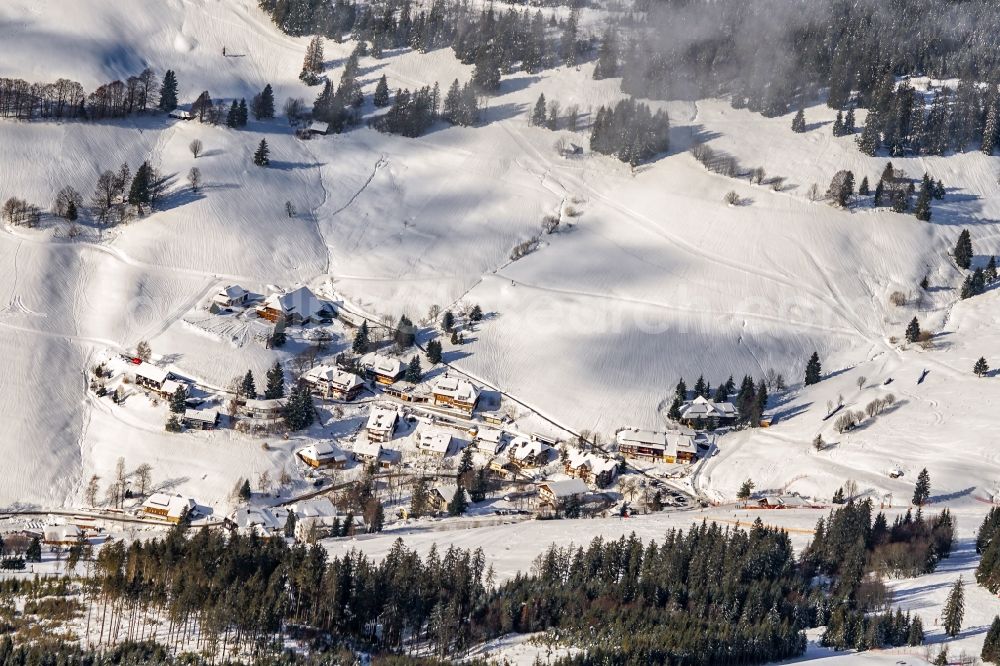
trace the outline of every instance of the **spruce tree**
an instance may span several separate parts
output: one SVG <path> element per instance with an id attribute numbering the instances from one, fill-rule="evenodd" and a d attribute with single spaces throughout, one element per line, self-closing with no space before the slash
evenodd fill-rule
<path id="1" fill-rule="evenodd" d="M 1000 616 L 995 616 L 985 637 L 981 655 L 982 661 L 993 663 L 1000 663 Z"/>
<path id="2" fill-rule="evenodd" d="M 864 176 L 859 186 L 858 190 L 858 194 L 863 196 L 867 196 L 871 193 L 869 185 L 868 177 Z"/>
<path id="3" fill-rule="evenodd" d="M 905 332 L 905 338 L 908 343 L 914 343 L 920 338 L 921 332 L 919 322 L 915 316 L 908 325 Z"/>
<path id="4" fill-rule="evenodd" d="M 832 126 L 832 134 L 836 137 L 844 136 L 843 116 L 842 112 L 838 110 L 835 120 Z"/>
<path id="5" fill-rule="evenodd" d="M 791 126 L 792 131 L 796 133 L 804 133 L 806 130 L 806 122 L 804 116 L 804 110 L 800 107 L 796 114 L 793 118 Z"/>
<path id="6" fill-rule="evenodd" d="M 923 644 L 924 638 L 924 633 L 920 616 L 916 615 L 912 618 L 908 632 L 906 644 L 911 647 L 915 647 Z"/>
<path id="7" fill-rule="evenodd" d="M 930 496 L 930 478 L 927 469 L 925 467 L 919 472 L 915 486 L 912 500 L 912 504 L 921 508 L 927 502 Z"/>
<path id="8" fill-rule="evenodd" d="M 363 320 L 356 332 L 352 344 L 352 351 L 357 354 L 362 354 L 367 352 L 370 343 L 369 332 L 367 322 Z"/>
<path id="9" fill-rule="evenodd" d="M 240 392 L 243 397 L 247 399 L 257 399 L 257 391 L 254 377 L 252 371 L 248 370 L 241 381 L 240 388 Z"/>
<path id="10" fill-rule="evenodd" d="M 926 222 L 931 221 L 932 212 L 930 206 L 931 196 L 932 198 L 929 182 L 925 181 L 920 190 L 914 209 L 914 216 L 919 220 Z"/>
<path id="11" fill-rule="evenodd" d="M 459 484 L 454 496 L 448 504 L 447 510 L 450 516 L 458 516 L 464 514 L 467 508 L 468 504 L 465 491 L 462 485 Z"/>
<path id="12" fill-rule="evenodd" d="M 149 204 L 151 199 L 152 179 L 152 171 L 148 162 L 143 162 L 137 170 L 132 180 L 127 199 L 128 203 L 136 207 L 137 213 L 141 216 L 143 213 L 143 207 Z"/>
<path id="13" fill-rule="evenodd" d="M 394 334 L 394 341 L 399 347 L 404 349 L 413 346 L 415 339 L 416 330 L 411 320 L 405 315 L 401 315 L 398 321 Z"/>
<path id="14" fill-rule="evenodd" d="M 864 127 L 861 134 L 857 139 L 857 143 L 860 151 L 865 154 L 871 156 L 875 156 L 881 144 L 881 137 L 878 128 L 877 114 L 875 110 L 870 110 Z"/>
<path id="15" fill-rule="evenodd" d="M 985 121 L 981 146 L 981 152 L 986 155 L 991 156 L 995 149 L 998 138 L 998 132 L 1000 132 L 1000 118 L 998 118 L 998 105 L 995 100 L 990 106 Z"/>
<path id="16" fill-rule="evenodd" d="M 373 103 L 375 107 L 382 108 L 389 105 L 389 92 L 386 75 L 383 74 L 377 83 L 373 98 Z M 457 88 L 457 78 L 455 84 Z"/>
<path id="17" fill-rule="evenodd" d="M 451 332 L 454 326 L 455 321 L 453 313 L 449 309 L 443 313 L 441 323 L 442 329 L 446 332 Z"/>
<path id="18" fill-rule="evenodd" d="M 78 212 L 76 203 L 71 199 L 67 204 L 65 216 L 68 221 L 72 222 L 78 220 Z"/>
<path id="19" fill-rule="evenodd" d="M 821 379 L 822 371 L 821 364 L 819 359 L 818 352 L 814 351 L 813 355 L 809 359 L 806 366 L 805 377 L 804 383 L 808 386 L 818 383 Z"/>
<path id="20" fill-rule="evenodd" d="M 440 341 L 436 339 L 428 341 L 427 346 L 426 353 L 429 364 L 435 365 L 441 362 L 442 358 L 442 346 Z"/>
<path id="21" fill-rule="evenodd" d="M 177 106 L 177 82 L 175 73 L 171 70 L 167 70 L 164 75 L 160 90 L 159 110 L 168 113 L 174 110 Z"/>
<path id="22" fill-rule="evenodd" d="M 469 315 L 469 319 L 474 322 L 481 321 L 483 317 L 483 313 L 481 307 L 477 304 L 475 304 L 470 311 Z"/>
<path id="23" fill-rule="evenodd" d="M 855 112 L 853 107 L 850 107 L 845 117 L 844 126 L 844 135 L 850 135 L 854 134 L 856 127 Z"/>
<path id="24" fill-rule="evenodd" d="M 239 491 L 239 498 L 243 501 L 249 501 L 252 495 L 250 484 L 248 479 L 244 479 Z"/>
<path id="25" fill-rule="evenodd" d="M 254 97 L 252 107 L 256 120 L 262 120 L 274 118 L 274 97 L 271 85 L 267 83 L 261 93 Z"/>
<path id="26" fill-rule="evenodd" d="M 165 425 L 165 430 L 169 432 L 178 433 L 182 431 L 182 424 L 178 417 L 176 413 L 171 413 Z"/>
<path id="27" fill-rule="evenodd" d="M 227 114 L 226 125 L 231 128 L 235 128 L 239 127 L 240 121 L 238 102 L 234 99 Z"/>
<path id="28" fill-rule="evenodd" d="M 265 167 L 269 165 L 269 150 L 266 139 L 262 139 L 253 157 L 253 163 L 259 167 Z"/>
<path id="29" fill-rule="evenodd" d="M 284 382 L 284 373 L 280 361 L 275 361 L 274 365 L 267 371 L 266 378 L 266 386 L 264 394 L 264 399 L 274 399 L 283 398 L 285 393 Z"/>
<path id="30" fill-rule="evenodd" d="M 426 478 L 422 476 L 415 481 L 411 495 L 410 509 L 409 513 L 410 517 L 417 518 L 422 517 L 426 512 L 428 507 L 429 495 L 428 484 Z"/>
<path id="31" fill-rule="evenodd" d="M 247 104 L 245 98 L 241 98 L 238 109 L 238 127 L 245 127 L 248 122 L 248 109 Z"/>
<path id="32" fill-rule="evenodd" d="M 971 261 L 974 256 L 970 233 L 967 229 L 963 229 L 960 234 L 953 252 L 953 256 L 958 267 L 963 269 L 967 269 L 971 266 Z"/>
<path id="33" fill-rule="evenodd" d="M 739 489 L 737 495 L 737 499 L 745 503 L 751 496 L 755 485 L 753 481 L 748 478 L 743 483 Z"/>
<path id="34" fill-rule="evenodd" d="M 420 383 L 422 376 L 422 371 L 419 357 L 415 354 L 408 363 L 404 376 L 405 381 L 413 384 Z"/>
<path id="35" fill-rule="evenodd" d="M 181 414 L 185 412 L 186 408 L 187 392 L 184 386 L 179 386 L 174 393 L 170 396 L 169 407 L 171 412 Z"/>
<path id="36" fill-rule="evenodd" d="M 983 377 L 989 371 L 989 367 L 988 363 L 984 357 L 980 357 L 975 364 L 973 370 L 974 374 L 978 377 Z"/>
<path id="37" fill-rule="evenodd" d="M 960 632 L 964 615 L 964 584 L 961 574 L 953 586 L 946 601 L 943 612 L 943 620 L 942 625 L 947 635 L 953 638 L 957 636 Z"/>
<path id="38" fill-rule="evenodd" d="M 984 277 L 986 284 L 993 284 L 997 279 L 997 264 L 995 256 L 991 256 L 984 272 Z"/>
<path id="39" fill-rule="evenodd" d="M 540 127 L 544 127 L 547 119 L 547 105 L 544 94 L 540 94 L 533 109 L 530 120 L 532 125 Z"/>
<path id="40" fill-rule="evenodd" d="M 884 194 L 884 186 L 883 181 L 879 180 L 876 185 L 873 196 L 873 207 L 877 207 L 882 205 Z"/>

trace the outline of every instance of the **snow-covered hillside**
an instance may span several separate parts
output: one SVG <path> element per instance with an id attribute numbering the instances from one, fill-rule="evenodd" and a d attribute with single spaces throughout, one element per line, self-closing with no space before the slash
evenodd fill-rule
<path id="1" fill-rule="evenodd" d="M 996 161 L 978 154 L 894 161 L 913 178 L 927 170 L 949 188 L 930 225 L 880 209 L 837 210 L 806 195 L 813 182 L 823 190 L 838 168 L 875 178 L 885 161 L 860 155 L 849 137 L 831 138 L 832 111 L 820 106 L 807 109 L 808 132 L 792 134 L 789 117 L 767 119 L 719 101 L 666 104 L 673 124 L 671 154 L 636 170 L 597 154 L 565 160 L 552 146 L 559 137 L 587 146 L 587 135 L 529 127 L 526 113 L 540 93 L 587 113 L 622 96 L 614 80 L 592 81 L 592 65 L 506 76 L 477 128 L 438 127 L 418 140 L 384 135 L 363 127 L 307 142 L 296 139 L 284 119 L 251 123 L 240 131 L 149 116 L 117 122 L 3 122 L 0 126 L 0 198 L 17 195 L 44 206 L 67 183 L 88 194 L 101 170 L 149 159 L 175 180 L 162 210 L 100 236 L 69 239 L 55 232 L 6 229 L 0 235 L 0 345 L 8 369 L 0 378 L 1 454 L 12 473 L 0 489 L 0 503 L 73 504 L 90 474 L 108 475 L 119 454 L 133 466 L 150 458 L 160 475 L 208 501 L 224 499 L 234 479 L 271 466 L 255 438 L 217 435 L 210 439 L 218 474 L 206 475 L 195 447 L 179 456 L 169 437 L 122 423 L 87 400 L 85 372 L 101 350 L 130 348 L 147 338 L 161 361 L 209 384 L 222 385 L 250 366 L 261 373 L 276 357 L 270 350 L 241 348 L 194 330 L 181 319 L 220 284 L 237 280 L 258 289 L 304 283 L 340 295 L 371 314 L 423 319 L 431 306 L 478 302 L 489 315 L 460 351 L 445 343 L 446 359 L 566 426 L 610 433 L 622 425 L 658 425 L 662 403 L 680 376 L 718 381 L 774 369 L 798 382 L 807 356 L 817 349 L 828 371 L 857 368 L 790 398 L 773 430 L 731 437 L 700 479 L 703 486 L 726 497 L 749 473 L 761 487 L 785 487 L 798 475 L 809 478 L 790 488 L 825 497 L 848 476 L 902 498 L 919 466 L 961 477 L 981 489 L 997 471 L 986 440 L 992 380 L 971 378 L 971 360 L 998 348 L 989 336 L 991 294 L 950 309 L 960 277 L 946 255 L 961 227 L 970 226 L 979 256 L 998 252 Z M 307 40 L 282 36 L 251 0 L 169 0 L 134 11 L 131 3 L 87 1 L 46 13 L 29 0 L 13 0 L 0 6 L 0 53 L 6 74 L 44 82 L 65 75 L 88 87 L 150 67 L 176 70 L 183 103 L 208 89 L 214 98 L 250 97 L 271 82 L 278 99 L 316 96 L 297 77 Z M 892 374 L 899 406 L 825 454 L 809 449 L 823 403 L 838 392 L 853 401 L 853 376 L 861 371 L 874 383 Z M 392 52 L 360 62 L 366 94 L 384 72 L 392 88 L 466 80 L 472 70 L 444 49 L 430 53 Z M 788 182 L 782 192 L 706 172 L 686 151 L 694 137 Z M 915 314 L 929 330 L 945 329 L 937 350 L 899 352 L 890 341 Z M 538 232 L 545 215 L 560 215 L 563 231 L 544 238 L 539 250 L 511 264 L 510 249 Z M 894 290 L 913 295 L 925 274 L 933 287 L 918 306 L 891 306 Z M 326 63 L 334 79 L 354 45 L 329 43 Z M 272 167 L 256 169 L 249 157 L 263 136 L 272 148 Z M 183 177 L 196 164 L 204 174 L 205 188 L 192 196 Z M 904 461 L 907 475 L 890 485 L 881 470 Z M 187 145 L 196 137 L 205 144 L 203 156 L 193 159 Z M 722 201 L 730 189 L 745 200 L 735 208 Z M 916 387 L 912 374 L 931 367 L 927 382 Z M 286 200 L 300 211 L 293 219 L 284 214 Z"/>

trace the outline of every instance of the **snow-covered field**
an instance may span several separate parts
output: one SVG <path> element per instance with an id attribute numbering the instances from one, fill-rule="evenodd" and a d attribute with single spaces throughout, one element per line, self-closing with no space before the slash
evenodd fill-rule
<path id="1" fill-rule="evenodd" d="M 826 499 L 848 479 L 880 503 L 904 506 L 921 467 L 930 470 L 934 502 L 958 510 L 963 534 L 971 533 L 997 489 L 996 411 L 1000 394 L 996 377 L 976 378 L 970 370 L 979 356 L 1000 365 L 997 291 L 956 304 L 961 275 L 947 256 L 961 228 L 970 228 L 979 265 L 1000 249 L 999 160 L 978 154 L 892 160 L 912 178 L 928 172 L 949 188 L 930 225 L 883 209 L 837 210 L 806 195 L 844 167 L 875 182 L 886 160 L 862 156 L 848 137 L 831 137 L 832 111 L 822 106 L 807 108 L 808 132 L 793 134 L 789 117 L 766 119 L 718 100 L 666 104 L 673 125 L 671 154 L 635 170 L 597 154 L 564 160 L 552 146 L 559 137 L 587 146 L 587 135 L 529 127 L 526 113 L 540 93 L 587 114 L 621 97 L 616 81 L 592 81 L 592 65 L 507 76 L 475 129 L 440 126 L 417 140 L 384 135 L 363 127 L 307 142 L 296 139 L 284 119 L 256 122 L 239 131 L 152 116 L 100 123 L 0 121 L 0 200 L 15 195 L 46 207 L 64 184 L 89 195 L 99 172 L 148 159 L 175 180 L 161 210 L 112 231 L 71 239 L 49 219 L 41 230 L 0 229 L 0 455 L 4 462 L 0 507 L 81 505 L 85 483 L 94 474 L 108 480 L 120 455 L 131 468 L 148 461 L 159 484 L 223 506 L 236 479 L 289 468 L 295 442 L 270 442 L 228 430 L 171 435 L 155 425 L 163 415 L 114 406 L 87 393 L 87 370 L 108 350 L 125 351 L 148 339 L 159 362 L 211 386 L 222 386 L 251 368 L 260 376 L 282 354 L 242 339 L 235 329 L 206 330 L 191 315 L 218 286 L 238 282 L 259 292 L 305 284 L 376 316 L 424 318 L 430 307 L 479 303 L 488 316 L 458 349 L 445 340 L 445 360 L 567 428 L 595 430 L 609 438 L 619 426 L 655 426 L 678 378 L 719 381 L 774 369 L 798 385 L 808 355 L 818 350 L 830 379 L 781 396 L 772 428 L 727 435 L 697 475 L 698 490 L 723 501 L 748 477 L 761 489 Z M 253 0 L 168 0 L 135 9 L 125 0 L 63 3 L 11 0 L 0 3 L 0 55 L 5 75 L 40 81 L 78 79 L 86 89 L 151 68 L 176 70 L 183 103 L 208 89 L 214 98 L 250 97 L 271 82 L 279 105 L 291 95 L 310 103 L 318 91 L 297 80 L 306 41 L 279 34 Z M 527 523 L 463 530 L 409 529 L 351 543 L 376 556 L 398 536 L 424 549 L 433 542 L 480 546 L 505 576 L 525 567 L 545 545 L 632 532 L 651 538 L 701 517 L 736 519 L 720 508 L 702 513 L 544 524 Z M 392 89 L 468 79 L 472 70 L 443 50 L 361 59 L 361 78 L 367 95 L 384 72 Z M 708 173 L 686 151 L 694 137 L 788 182 L 781 192 Z M 932 580 L 897 585 L 903 606 L 936 613 L 949 580 L 973 566 L 962 551 Z M 836 434 L 825 404 L 841 396 L 851 410 L 892 392 L 897 405 L 849 434 Z M 559 215 L 562 227 L 529 256 L 510 262 L 511 248 L 538 233 L 544 215 Z M 893 343 L 913 316 L 937 335 L 930 350 Z M 798 546 L 807 538 L 817 512 L 780 512 Z M 353 44 L 326 43 L 327 66 L 334 81 Z M 272 167 L 256 169 L 249 157 L 262 136 L 271 146 Z M 183 182 L 191 165 L 202 170 L 206 187 L 194 196 Z M 996 611 L 995 600 L 982 599 L 983 615 L 970 620 L 980 626 Z M 736 208 L 722 202 L 731 189 L 746 202 Z M 187 145 L 197 137 L 206 151 L 194 160 Z M 889 304 L 894 290 L 911 297 L 907 306 Z M 832 445 L 821 452 L 809 445 L 817 433 Z M 346 346 L 342 335 L 332 342 L 331 354 Z M 921 294 L 917 284 L 926 275 L 932 288 Z"/>

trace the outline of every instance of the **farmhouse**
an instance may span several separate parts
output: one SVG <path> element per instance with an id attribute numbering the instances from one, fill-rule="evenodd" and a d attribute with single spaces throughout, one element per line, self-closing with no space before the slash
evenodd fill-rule
<path id="1" fill-rule="evenodd" d="M 315 468 L 326 467 L 331 467 L 337 469 L 341 469 L 345 467 L 347 462 L 347 455 L 330 441 L 323 441 L 321 442 L 316 442 L 296 451 L 296 455 L 304 462 L 311 467 Z"/>
<path id="2" fill-rule="evenodd" d="M 192 120 L 195 116 L 192 112 L 188 110 L 183 110 L 178 108 L 173 110 L 168 113 L 168 117 L 175 119 L 189 121 L 187 120 Z"/>
<path id="3" fill-rule="evenodd" d="M 711 423 L 718 425 L 731 425 L 735 423 L 739 414 L 732 402 L 717 402 L 698 395 L 694 400 L 683 403 L 680 409 L 680 421 L 690 427 L 703 427 Z"/>
<path id="4" fill-rule="evenodd" d="M 402 363 L 397 359 L 385 356 L 375 353 L 368 353 L 360 359 L 360 363 L 361 367 L 371 374 L 377 383 L 384 385 L 391 385 L 403 376 L 405 370 Z"/>
<path id="5" fill-rule="evenodd" d="M 588 453 L 576 452 L 569 457 L 565 464 L 565 470 L 568 475 L 600 488 L 606 487 L 612 483 L 618 472 L 618 462 Z"/>
<path id="6" fill-rule="evenodd" d="M 303 375 L 303 380 L 310 384 L 314 393 L 323 397 L 349 401 L 354 399 L 364 389 L 364 384 L 361 378 L 354 374 L 329 365 L 320 365 L 312 368 Z"/>
<path id="7" fill-rule="evenodd" d="M 510 443 L 510 455 L 511 461 L 519 467 L 538 467 L 547 464 L 552 447 L 546 443 L 535 440 L 522 436 L 518 436 Z"/>
<path id="8" fill-rule="evenodd" d="M 217 427 L 219 420 L 219 414 L 218 410 L 212 409 L 186 409 L 182 421 L 183 425 L 187 428 L 201 430 L 211 430 Z"/>
<path id="9" fill-rule="evenodd" d="M 42 540 L 44 544 L 55 546 L 72 546 L 78 543 L 83 537 L 83 532 L 77 525 L 49 525 L 44 527 Z"/>
<path id="10" fill-rule="evenodd" d="M 490 461 L 489 466 L 490 471 L 499 478 L 509 480 L 516 479 L 520 471 L 520 467 L 507 459 L 500 458 L 496 458 Z"/>
<path id="11" fill-rule="evenodd" d="M 241 507 L 234 512 L 230 518 L 233 525 L 238 531 L 245 535 L 255 535 L 262 538 L 281 538 L 285 537 L 284 530 L 288 517 L 288 510 L 277 507 Z"/>
<path id="12" fill-rule="evenodd" d="M 694 432 L 689 431 L 670 431 L 666 433 L 666 447 L 663 460 L 668 463 L 692 463 L 696 461 L 697 457 L 697 451 Z"/>
<path id="13" fill-rule="evenodd" d="M 279 398 L 274 399 L 248 399 L 238 410 L 240 416 L 260 423 L 267 422 L 276 422 L 282 418 L 286 400 Z"/>
<path id="14" fill-rule="evenodd" d="M 301 287 L 290 292 L 283 294 L 271 294 L 263 303 L 255 309 L 258 316 L 272 322 L 280 320 L 293 324 L 302 324 L 321 319 L 322 314 L 329 311 L 329 307 L 318 299 L 308 287 Z"/>
<path id="15" fill-rule="evenodd" d="M 250 297 L 250 293 L 238 285 L 228 285 L 220 290 L 213 298 L 213 303 L 221 307 L 230 307 L 244 305 Z"/>
<path id="16" fill-rule="evenodd" d="M 619 450 L 624 456 L 668 463 L 690 463 L 697 459 L 697 449 L 695 443 L 695 433 L 689 430 L 680 430 L 664 432 L 648 430 L 632 429 L 624 429 L 615 434 Z"/>
<path id="17" fill-rule="evenodd" d="M 450 377 L 446 375 L 438 379 L 432 386 L 432 392 L 434 404 L 439 405 L 444 405 L 458 409 L 470 415 L 475 409 L 480 397 L 480 392 L 470 381 L 456 377 Z"/>
<path id="18" fill-rule="evenodd" d="M 452 445 L 452 435 L 445 431 L 434 429 L 422 430 L 417 443 L 417 448 L 421 453 L 442 458 L 446 457 Z"/>
<path id="19" fill-rule="evenodd" d="M 170 373 L 156 366 L 146 362 L 142 362 L 135 369 L 135 384 L 140 387 L 147 389 L 165 396 L 173 395 L 180 386 L 180 384 L 170 378 Z"/>
<path id="20" fill-rule="evenodd" d="M 313 120 L 304 131 L 311 135 L 326 135 L 329 130 L 329 125 L 327 122 L 317 121 Z"/>
<path id="21" fill-rule="evenodd" d="M 392 407 L 375 405 L 371 408 L 366 425 L 366 430 L 369 441 L 378 442 L 387 442 L 391 440 L 398 422 L 399 416 L 398 411 Z"/>
<path id="22" fill-rule="evenodd" d="M 312 537 L 341 536 L 330 533 L 335 529 L 342 529 L 348 520 L 348 516 L 341 515 L 328 497 L 319 497 L 298 502 L 292 506 L 292 511 L 295 515 L 295 538 L 302 542 L 310 541 Z M 350 533 L 362 532 L 365 528 L 365 521 L 359 516 L 351 516 L 351 522 Z"/>
<path id="23" fill-rule="evenodd" d="M 434 486 L 430 494 L 430 502 L 437 511 L 447 511 L 450 504 L 459 490 L 459 486 L 452 484 Z M 465 495 L 466 503 L 471 502 L 468 494 L 463 487 L 460 491 Z"/>
<path id="24" fill-rule="evenodd" d="M 583 497 L 589 493 L 589 489 L 585 482 L 580 479 L 570 479 L 561 481 L 546 481 L 539 485 L 539 497 L 543 504 L 557 505 L 559 503 L 570 499 Z"/>
<path id="25" fill-rule="evenodd" d="M 388 469 L 399 459 L 398 452 L 389 449 L 385 449 L 377 442 L 363 439 L 354 444 L 353 451 L 353 455 L 356 461 L 367 464 L 373 463 L 382 469 Z"/>
<path id="26" fill-rule="evenodd" d="M 505 447 L 504 431 L 491 428 L 482 428 L 477 431 L 474 442 L 475 449 L 484 454 L 492 456 L 496 455 Z"/>
<path id="27" fill-rule="evenodd" d="M 162 518 L 174 524 L 181 523 L 196 506 L 194 499 L 178 495 L 170 495 L 163 493 L 154 493 L 142 503 L 142 510 L 145 514 Z"/>

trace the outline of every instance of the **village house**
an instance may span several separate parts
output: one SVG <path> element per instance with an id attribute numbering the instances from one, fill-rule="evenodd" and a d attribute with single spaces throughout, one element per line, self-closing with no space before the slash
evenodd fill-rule
<path id="1" fill-rule="evenodd" d="M 508 480 L 516 479 L 520 471 L 520 467 L 509 460 L 504 458 L 495 458 L 489 462 L 489 470 L 497 477 L 501 479 Z"/>
<path id="2" fill-rule="evenodd" d="M 343 469 L 348 461 L 347 454 L 330 441 L 320 441 L 309 445 L 296 451 L 296 455 L 304 462 L 312 468 L 329 467 L 336 469 Z"/>
<path id="3" fill-rule="evenodd" d="M 443 405 L 454 408 L 471 415 L 475 409 L 480 397 L 480 392 L 472 383 L 464 379 L 445 375 L 437 380 L 432 386 L 433 403 L 437 405 Z"/>
<path id="4" fill-rule="evenodd" d="M 329 125 L 327 122 L 317 121 L 313 120 L 305 129 L 306 133 L 312 136 L 319 135 L 326 136 L 329 130 Z"/>
<path id="5" fill-rule="evenodd" d="M 510 442 L 510 460 L 520 468 L 531 467 L 538 467 L 546 465 L 549 461 L 550 453 L 553 449 L 549 444 L 522 436 L 519 436 Z"/>
<path id="6" fill-rule="evenodd" d="M 398 459 L 398 453 L 388 449 L 384 449 L 379 442 L 362 439 L 354 444 L 352 452 L 356 461 L 363 464 L 375 464 L 381 469 L 389 469 Z"/>
<path id="7" fill-rule="evenodd" d="M 688 426 L 701 428 L 709 425 L 722 426 L 735 424 L 739 414 L 732 402 L 717 402 L 698 395 L 693 401 L 684 402 L 680 409 L 680 422 Z"/>
<path id="8" fill-rule="evenodd" d="M 697 461 L 697 448 L 695 438 L 695 433 L 688 431 L 668 431 L 666 434 L 666 447 L 663 460 L 667 463 L 682 463 L 689 464 Z"/>
<path id="9" fill-rule="evenodd" d="M 764 509 L 789 509 L 802 508 L 807 506 L 806 502 L 799 497 L 795 496 L 766 496 L 758 499 L 758 507 Z"/>
<path id="10" fill-rule="evenodd" d="M 370 353 L 363 356 L 359 362 L 360 367 L 372 375 L 377 383 L 386 386 L 391 385 L 403 376 L 405 369 L 400 360 L 375 353 Z"/>
<path id="11" fill-rule="evenodd" d="M 442 458 L 446 457 L 452 445 L 452 438 L 451 434 L 445 431 L 436 429 L 426 429 L 421 432 L 417 442 L 417 449 L 423 454 L 434 456 Z"/>
<path id="12" fill-rule="evenodd" d="M 430 493 L 430 503 L 436 511 L 447 512 L 449 506 L 454 499 L 456 494 L 459 490 L 458 486 L 454 484 L 444 484 L 433 487 Z M 471 501 L 464 488 L 460 490 L 465 496 L 466 504 Z"/>
<path id="13" fill-rule="evenodd" d="M 211 430 L 217 428 L 219 421 L 219 412 L 215 409 L 189 409 L 185 410 L 182 422 L 186 428 L 200 430 Z"/>
<path id="14" fill-rule="evenodd" d="M 141 507 L 143 513 L 160 518 L 175 524 L 182 522 L 194 509 L 196 504 L 193 499 L 179 495 L 169 495 L 165 493 L 153 493 L 143 503 Z"/>
<path id="15" fill-rule="evenodd" d="M 140 387 L 154 392 L 164 396 L 170 396 L 174 394 L 181 385 L 172 379 L 170 373 L 152 364 L 143 362 L 134 368 L 135 378 L 135 384 Z"/>
<path id="16" fill-rule="evenodd" d="M 494 456 L 500 453 L 504 447 L 506 443 L 504 432 L 501 430 L 490 428 L 480 428 L 476 433 L 474 441 L 474 445 L 476 450 L 486 455 Z"/>
<path id="17" fill-rule="evenodd" d="M 355 399 L 365 387 L 361 378 L 357 375 L 329 365 L 318 365 L 305 372 L 302 377 L 312 388 L 313 392 L 322 397 L 348 401 Z"/>
<path id="18" fill-rule="evenodd" d="M 42 541 L 45 545 L 54 546 L 73 546 L 80 542 L 84 537 L 82 530 L 77 525 L 67 524 L 60 525 L 48 525 L 44 527 Z"/>
<path id="19" fill-rule="evenodd" d="M 324 313 L 329 312 L 329 306 L 320 301 L 308 287 L 301 287 L 290 292 L 283 294 L 273 294 L 267 297 L 263 303 L 255 309 L 258 316 L 272 322 L 282 320 L 290 324 L 303 324 L 320 320 Z"/>
<path id="20" fill-rule="evenodd" d="M 371 407 L 366 425 L 366 430 L 369 441 L 378 442 L 389 442 L 392 438 L 399 419 L 399 414 L 396 409 L 388 406 L 380 406 L 376 405 Z"/>
<path id="21" fill-rule="evenodd" d="M 341 514 L 328 497 L 317 497 L 299 502 L 290 507 L 295 516 L 295 524 L 294 537 L 301 542 L 308 542 L 314 538 L 324 538 L 328 536 L 341 536 L 330 533 L 336 528 L 341 530 L 349 519 L 351 523 L 350 532 L 354 534 L 363 533 L 366 527 L 363 519 L 359 516 L 349 516 Z"/>
<path id="22" fill-rule="evenodd" d="M 542 503 L 554 506 L 558 506 L 563 503 L 574 498 L 581 499 L 589 493 L 589 489 L 586 483 L 580 479 L 571 479 L 559 481 L 545 481 L 539 485 L 539 497 Z"/>
<path id="23" fill-rule="evenodd" d="M 213 298 L 213 303 L 223 308 L 245 305 L 250 296 L 250 292 L 237 285 L 227 285 L 221 289 Z"/>
<path id="24" fill-rule="evenodd" d="M 240 507 L 229 518 L 231 526 L 246 536 L 254 535 L 263 539 L 280 538 L 285 538 L 285 528 L 288 518 L 288 510 L 280 507 Z"/>
<path id="25" fill-rule="evenodd" d="M 580 479 L 599 488 L 605 488 L 613 482 L 618 473 L 618 462 L 589 453 L 575 452 L 570 455 L 565 464 L 565 471 L 569 476 Z"/>
<path id="26" fill-rule="evenodd" d="M 695 432 L 688 430 L 680 430 L 664 432 L 638 429 L 623 429 L 616 434 L 619 452 L 628 457 L 673 463 L 691 463 L 697 459 L 697 448 L 695 442 Z"/>
<path id="27" fill-rule="evenodd" d="M 192 119 L 196 116 L 189 110 L 185 110 L 178 108 L 176 108 L 168 113 L 168 117 L 170 118 L 187 121 Z"/>
<path id="28" fill-rule="evenodd" d="M 247 399 L 244 404 L 239 406 L 238 413 L 240 417 L 260 423 L 276 422 L 282 419 L 286 400 L 281 398 L 273 399 Z"/>

